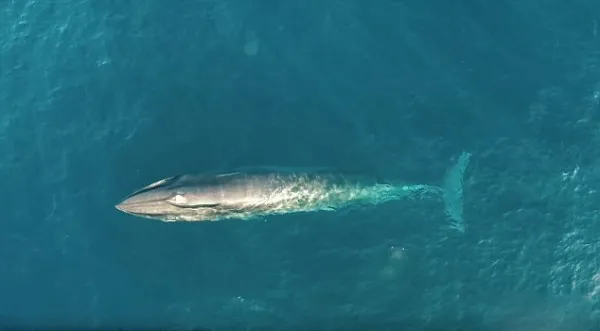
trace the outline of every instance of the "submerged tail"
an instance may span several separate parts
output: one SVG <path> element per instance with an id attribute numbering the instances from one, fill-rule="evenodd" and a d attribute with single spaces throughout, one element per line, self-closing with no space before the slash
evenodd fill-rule
<path id="1" fill-rule="evenodd" d="M 465 230 L 465 226 L 463 216 L 463 181 L 464 173 L 470 161 L 471 153 L 463 152 L 459 157 L 456 163 L 445 175 L 443 187 L 444 190 L 443 195 L 445 207 L 445 212 L 451 220 L 451 227 L 459 231 L 464 232 Z"/>

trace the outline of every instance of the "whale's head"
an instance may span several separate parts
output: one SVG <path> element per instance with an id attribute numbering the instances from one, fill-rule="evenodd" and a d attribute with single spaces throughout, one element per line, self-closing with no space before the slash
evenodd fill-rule
<path id="1" fill-rule="evenodd" d="M 115 208 L 125 213 L 145 218 L 166 221 L 200 221 L 213 219 L 219 212 L 220 199 L 219 188 L 215 185 L 198 185 L 197 177 L 186 175 L 165 178 L 148 185 L 141 189 L 134 192 L 117 204 Z"/>

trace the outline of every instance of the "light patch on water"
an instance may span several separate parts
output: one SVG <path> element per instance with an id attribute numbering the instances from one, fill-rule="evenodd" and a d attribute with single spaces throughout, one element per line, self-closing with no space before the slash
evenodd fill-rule
<path id="1" fill-rule="evenodd" d="M 107 65 L 112 63 L 112 61 L 111 59 L 107 57 L 102 57 L 104 58 L 101 58 L 96 61 L 96 65 L 99 67 Z"/>
<path id="2" fill-rule="evenodd" d="M 253 30 L 249 30 L 246 34 L 246 41 L 244 47 L 244 53 L 249 56 L 253 56 L 257 55 L 260 49 L 260 42 L 256 35 L 256 34 Z"/>
<path id="3" fill-rule="evenodd" d="M 232 298 L 223 305 L 222 308 L 227 311 L 243 315 L 253 314 L 270 313 L 274 311 L 273 307 L 269 307 L 266 303 L 259 299 L 255 299 L 247 298 L 241 296 L 237 296 Z"/>
<path id="4" fill-rule="evenodd" d="M 388 255 L 387 262 L 383 268 L 380 273 L 380 277 L 384 280 L 393 281 L 404 275 L 408 268 L 408 252 L 405 247 L 394 246 L 390 246 L 388 250 Z"/>
<path id="5" fill-rule="evenodd" d="M 238 35 L 241 29 L 241 22 L 236 16 L 236 11 L 228 6 L 226 2 L 216 2 L 214 10 L 212 14 L 212 20 L 213 20 L 218 34 L 226 39 L 230 40 L 234 40 Z"/>

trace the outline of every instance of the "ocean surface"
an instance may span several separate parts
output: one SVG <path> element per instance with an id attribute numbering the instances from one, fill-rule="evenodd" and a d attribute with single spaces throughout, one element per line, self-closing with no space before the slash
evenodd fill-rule
<path id="1" fill-rule="evenodd" d="M 85 330 L 178 328 L 182 330 L 428 330 L 569 331 L 592 330 L 599 326 L 600 277 L 600 3 L 588 0 L 410 1 L 299 1 L 185 0 L 179 1 L 1 0 L 0 9 L 0 329 L 29 327 Z M 166 176 L 256 165 L 343 168 L 436 186 L 463 151 L 473 154 L 463 182 L 465 232 L 450 229 L 441 199 L 410 199 L 352 211 L 281 215 L 264 220 L 182 224 L 147 220 L 120 213 L 113 206 L 132 191 Z"/>

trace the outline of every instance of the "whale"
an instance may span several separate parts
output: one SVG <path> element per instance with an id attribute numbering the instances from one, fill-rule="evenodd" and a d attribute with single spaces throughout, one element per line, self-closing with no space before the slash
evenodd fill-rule
<path id="1" fill-rule="evenodd" d="M 115 205 L 119 211 L 139 217 L 167 222 L 188 222 L 219 221 L 229 219 L 245 220 L 262 219 L 275 215 L 324 211 L 333 212 L 355 208 L 365 208 L 393 201 L 410 198 L 442 197 L 445 203 L 445 212 L 452 221 L 452 227 L 464 232 L 463 207 L 463 176 L 472 154 L 463 152 L 455 164 L 447 173 L 441 186 L 424 184 L 411 184 L 401 181 L 383 179 L 372 176 L 332 171 L 326 168 L 305 169 L 261 166 L 237 168 L 230 171 L 175 175 L 156 181 L 134 192 Z"/>

